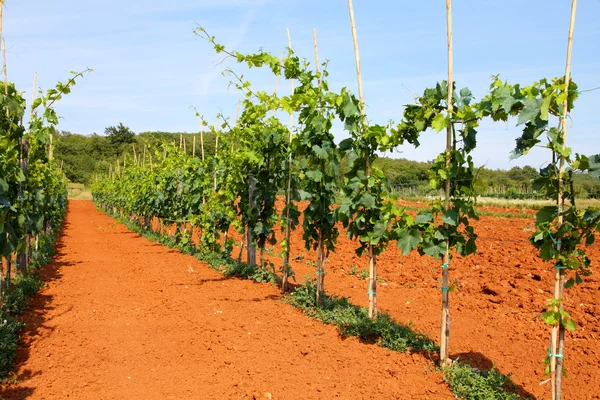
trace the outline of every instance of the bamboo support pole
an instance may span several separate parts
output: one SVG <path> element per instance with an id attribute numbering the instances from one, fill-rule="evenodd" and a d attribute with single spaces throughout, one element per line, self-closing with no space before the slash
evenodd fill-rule
<path id="1" fill-rule="evenodd" d="M 193 136 L 192 152 L 192 156 L 195 157 L 196 149 L 196 136 Z"/>
<path id="2" fill-rule="evenodd" d="M 6 50 L 4 38 L 2 36 L 1 41 L 1 47 L 3 58 L 3 70 L 4 88 L 5 96 L 8 97 L 8 88 L 7 67 Z M 10 116 L 9 109 L 10 108 L 6 107 L 6 113 L 7 119 Z M 0 9 L 2 8 L 2 4 L 0 4 Z M 0 16 L 0 21 L 2 18 L 0 14 Z M 1 36 L 1 31 L 0 34 Z"/>
<path id="3" fill-rule="evenodd" d="M 30 113 L 31 116 L 34 116 L 36 113 L 33 108 L 33 103 L 34 103 L 36 99 L 37 77 L 37 72 L 35 72 L 34 75 L 32 90 L 31 110 Z"/>
<path id="4" fill-rule="evenodd" d="M 203 120 L 201 116 L 200 119 L 200 136 L 201 154 L 201 158 L 203 162 L 205 159 L 204 143 L 203 130 Z"/>
<path id="5" fill-rule="evenodd" d="M 315 69 L 318 74 L 320 72 L 319 57 L 318 49 L 317 36 L 316 29 L 313 29 L 313 40 L 314 44 L 315 62 Z M 321 86 L 321 76 L 320 78 L 319 76 L 318 81 L 319 89 Z"/>
<path id="6" fill-rule="evenodd" d="M 286 196 L 286 227 L 285 234 L 286 246 L 284 258 L 281 293 L 283 293 L 287 290 L 288 278 L 290 271 L 291 234 L 290 205 L 291 201 L 292 159 L 291 154 L 290 154 L 287 161 L 288 169 L 288 176 Z M 289 138 L 288 144 L 291 149 L 291 145 L 293 134 L 293 113 L 290 111 Z M 291 37 L 289 28 L 286 29 L 288 44 L 288 48 L 291 52 Z M 291 80 L 291 92 L 294 93 L 294 80 Z M 282 64 L 283 62 L 283 56 L 282 58 Z"/>
<path id="7" fill-rule="evenodd" d="M 450 257 L 449 240 L 446 238 L 446 250 L 443 258 L 444 268 L 442 268 L 442 311 L 441 322 L 440 345 L 440 358 L 442 366 L 448 366 L 451 362 L 449 355 L 450 320 L 449 311 L 449 267 Z M 447 39 L 448 69 L 448 86 L 447 109 L 448 115 L 451 119 L 453 111 L 453 63 L 452 30 L 452 9 L 451 0 L 446 0 Z M 447 127 L 446 136 L 446 167 L 449 168 L 451 161 L 451 152 L 453 148 L 453 124 L 450 122 Z M 450 206 L 450 199 L 451 181 L 448 179 L 445 186 L 445 209 L 448 210 Z"/>
<path id="8" fill-rule="evenodd" d="M 551 334 L 551 354 L 556 356 L 550 356 L 551 378 L 551 398 L 554 400 L 559 400 L 563 397 L 561 389 L 564 357 L 563 353 L 564 349 L 564 338 L 565 328 L 563 324 L 553 326 Z M 560 135 L 562 136 L 563 148 L 566 146 L 567 130 L 566 116 L 568 112 L 568 93 L 570 81 L 571 69 L 572 47 L 575 21 L 577 4 L 577 0 L 572 0 L 570 22 L 568 37 L 567 51 L 565 71 L 565 93 L 566 95 L 560 121 Z M 564 196 L 563 195 L 563 175 L 565 171 L 565 160 L 563 156 L 559 154 L 559 173 L 557 202 L 558 210 L 558 230 L 562 226 L 563 222 Z M 557 268 L 555 273 L 554 294 L 554 298 L 560 301 L 559 306 L 555 310 L 563 310 L 563 296 L 565 281 L 565 270 Z M 560 243 L 557 246 L 559 253 L 561 248 Z"/>
<path id="9" fill-rule="evenodd" d="M 325 293 L 324 289 L 325 267 L 325 252 L 324 241 L 322 236 L 322 232 L 319 232 L 319 235 L 317 247 L 317 303 L 321 303 L 321 302 L 324 297 Z M 314 49 L 316 64 L 316 71 L 319 71 L 319 60 L 317 40 L 316 29 L 313 29 L 313 37 Z M 321 86 L 321 81 L 319 77 L 318 81 L 319 89 Z"/>
<path id="10" fill-rule="evenodd" d="M 215 141 L 214 162 L 215 167 L 213 179 L 214 177 L 214 192 L 217 192 L 217 168 L 216 170 L 217 164 L 217 158 L 219 146 L 219 137 L 220 131 L 218 121 L 218 119 L 215 128 Z"/>
<path id="11" fill-rule="evenodd" d="M 366 115 L 364 99 L 361 73 L 359 47 L 356 29 L 355 19 L 352 0 L 348 0 L 350 18 L 354 49 L 356 68 L 358 88 L 360 107 L 362 115 L 363 124 L 363 128 L 366 127 Z M 377 314 L 377 294 L 376 296 L 377 282 L 376 257 L 373 246 L 370 243 L 368 247 L 369 263 L 368 301 L 368 314 L 369 318 L 374 318 Z M 365 170 L 367 177 L 370 177 L 371 169 L 368 157 L 365 161 Z"/>

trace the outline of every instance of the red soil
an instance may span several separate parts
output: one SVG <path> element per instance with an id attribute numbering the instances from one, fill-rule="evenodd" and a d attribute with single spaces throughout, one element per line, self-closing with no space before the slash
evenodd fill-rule
<path id="1" fill-rule="evenodd" d="M 489 217 L 483 217 L 473 223 L 479 236 L 477 254 L 464 259 L 456 257 L 451 264 L 450 276 L 457 288 L 450 296 L 451 320 L 451 354 L 486 370 L 494 364 L 503 374 L 510 374 L 523 395 L 543 399 L 550 398 L 550 390 L 542 361 L 547 352 L 550 340 L 550 328 L 540 319 L 547 299 L 552 297 L 554 270 L 551 264 L 540 262 L 535 249 L 527 241 L 534 223 L 533 219 Z M 411 321 L 417 331 L 425 333 L 438 342 L 441 313 L 440 262 L 413 252 L 404 258 L 394 243 L 377 259 L 378 275 L 386 281 L 378 284 L 378 306 L 402 322 Z M 600 399 L 600 277 L 596 271 L 580 285 L 566 291 L 565 308 L 577 321 L 578 331 L 566 333 L 565 365 L 568 375 L 563 381 L 564 399 Z M 355 256 L 356 244 L 340 234 L 338 246 L 327 260 L 325 286 L 327 292 L 350 297 L 355 304 L 367 306 L 367 282 L 348 273 L 354 265 L 359 271 L 368 267 L 368 258 Z M 291 263 L 298 281 L 302 281 L 306 274 L 315 277 L 316 252 L 305 250 L 300 227 L 292 235 L 292 258 L 302 255 L 303 259 Z M 600 246 L 587 247 L 594 270 L 600 263 Z M 278 256 L 280 249 L 277 245 L 267 258 L 279 268 L 282 262 Z M 232 254 L 239 254 L 237 246 Z"/>
<path id="2" fill-rule="evenodd" d="M 336 328 L 311 320 L 293 308 L 280 302 L 277 287 L 226 278 L 195 259 L 144 239 L 95 209 L 91 201 L 70 202 L 66 221 L 53 262 L 42 271 L 48 285 L 32 299 L 30 310 L 22 318 L 27 325 L 17 357 L 16 383 L 1 387 L 0 397 L 7 399 L 58 399 L 62 398 L 91 399 L 271 398 L 284 399 L 376 398 L 381 399 L 443 399 L 452 397 L 440 374 L 434 371 L 431 362 L 418 355 L 396 353 L 352 339 L 340 338 Z M 415 320 L 419 329 L 434 331 L 437 307 L 435 290 L 419 287 L 409 292 L 391 284 L 381 289 L 380 305 L 397 311 L 397 315 Z M 330 290 L 349 293 L 362 301 L 362 283 L 342 272 L 340 267 L 351 261 L 350 243 L 346 243 L 340 261 L 329 276 Z M 383 275 L 390 278 L 398 275 L 397 263 L 382 260 Z M 539 349 L 531 349 L 533 355 L 516 353 L 506 347 L 504 352 L 517 358 L 536 359 Z M 455 322 L 454 344 L 464 346 L 459 324 Z M 401 297 L 414 303 L 415 314 L 409 314 Z M 580 384 L 586 393 L 592 393 L 594 386 Z M 427 296 L 432 297 L 425 308 L 418 304 Z M 297 270 L 302 274 L 309 269 L 296 263 Z M 479 326 L 480 319 L 475 318 L 472 326 Z M 432 278 L 426 269 L 422 276 Z M 488 343 L 496 345 L 496 337 Z M 593 358 L 579 358 L 582 362 Z M 527 344 L 518 347 L 527 350 Z"/>

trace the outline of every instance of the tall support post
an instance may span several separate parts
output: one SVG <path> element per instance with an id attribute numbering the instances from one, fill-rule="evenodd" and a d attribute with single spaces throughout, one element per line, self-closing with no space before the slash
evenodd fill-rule
<path id="1" fill-rule="evenodd" d="M 440 340 L 440 358 L 442 366 L 448 366 L 451 362 L 449 355 L 450 322 L 449 305 L 449 269 L 450 259 L 449 240 L 446 238 L 446 250 L 443 258 L 442 279 L 442 310 Z M 448 64 L 448 84 L 447 107 L 448 116 L 452 118 L 453 108 L 453 59 L 452 36 L 452 9 L 451 0 L 446 0 L 447 38 Z M 451 154 L 453 147 L 453 124 L 449 123 L 447 127 L 446 136 L 446 167 L 449 167 L 451 162 Z M 448 210 L 450 206 L 451 182 L 448 177 L 445 186 L 445 209 Z"/>
<path id="2" fill-rule="evenodd" d="M 360 62 L 359 48 L 355 20 L 352 0 L 348 0 L 350 18 L 353 40 L 356 68 L 360 106 L 363 119 L 363 128 L 366 128 L 366 114 L 364 100 Z M 376 292 L 377 280 L 376 257 L 372 243 L 368 247 L 369 265 L 368 301 L 368 314 L 369 318 L 374 318 L 377 314 L 377 297 Z M 365 170 L 367 177 L 370 177 L 371 171 L 371 166 L 368 157 L 365 161 Z"/>
<path id="3" fill-rule="evenodd" d="M 247 234 L 247 263 L 250 265 L 256 265 L 256 247 L 254 243 L 253 232 L 253 227 L 248 225 Z M 248 181 L 249 185 L 248 187 L 249 205 L 252 208 L 256 207 L 255 190 L 256 186 L 256 182 L 255 178 L 253 174 L 251 174 Z"/>
<path id="4" fill-rule="evenodd" d="M 291 152 L 287 160 L 288 169 L 288 178 L 286 194 L 286 228 L 285 232 L 286 248 L 284 257 L 284 261 L 282 277 L 282 283 L 281 292 L 284 293 L 287 289 L 288 279 L 290 272 L 291 235 L 290 205 L 291 201 L 292 162 Z M 289 136 L 288 144 L 291 148 L 293 133 L 293 113 L 290 111 Z M 289 50 L 291 50 L 291 37 L 289 27 L 286 30 L 287 33 L 288 45 Z M 294 81 L 291 79 L 291 92 L 294 93 Z"/>
<path id="5" fill-rule="evenodd" d="M 558 325 L 554 325 L 551 332 L 551 353 L 550 360 L 551 382 L 551 398 L 554 400 L 561 400 L 562 396 L 562 383 L 565 326 L 560 322 Z M 567 129 L 566 116 L 568 112 L 568 93 L 571 76 L 571 63 L 573 38 L 577 4 L 577 0 L 572 0 L 570 22 L 568 37 L 567 51 L 565 71 L 565 98 L 560 119 L 560 134 L 562 137 L 563 149 L 566 145 Z M 565 170 L 565 159 L 563 155 L 559 153 L 559 173 L 557 203 L 558 211 L 558 230 L 562 226 L 563 222 L 564 201 L 563 190 L 563 177 Z M 558 300 L 559 304 L 554 311 L 563 310 L 563 297 L 565 282 L 565 270 L 557 268 L 555 273 L 554 292 L 554 299 Z M 561 248 L 560 242 L 557 246 L 559 253 Z"/>

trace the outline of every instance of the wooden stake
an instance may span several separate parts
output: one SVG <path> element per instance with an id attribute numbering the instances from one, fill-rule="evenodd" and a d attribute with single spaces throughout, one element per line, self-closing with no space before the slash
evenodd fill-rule
<path id="1" fill-rule="evenodd" d="M 7 68 L 7 63 L 6 54 L 5 41 L 3 37 L 1 39 L 1 48 L 3 55 L 3 70 L 4 86 L 5 96 L 8 97 L 8 89 Z M 6 113 L 7 119 L 9 116 L 9 109 L 10 108 L 6 107 Z M 0 4 L 0 11 L 2 8 L 2 4 Z M 1 20 L 1 14 L 0 16 L 0 22 Z M 1 31 L 0 34 L 1 36 Z"/>
<path id="2" fill-rule="evenodd" d="M 363 128 L 366 127 L 366 115 L 363 91 L 360 62 L 359 48 L 352 0 L 348 0 L 350 18 L 354 49 L 358 87 L 360 105 L 362 116 Z M 372 245 L 370 243 L 368 247 L 369 261 L 369 272 L 368 295 L 368 314 L 369 318 L 373 318 L 378 314 L 377 305 L 377 297 L 376 293 L 377 285 L 376 256 Z M 367 177 L 370 177 L 371 167 L 368 157 L 365 161 L 365 170 Z"/>
<path id="3" fill-rule="evenodd" d="M 133 152 L 134 162 L 136 165 L 137 161 L 137 156 L 135 148 L 135 144 L 132 143 L 132 148 Z"/>
<path id="4" fill-rule="evenodd" d="M 204 143 L 203 136 L 203 120 L 201 116 L 200 119 L 200 133 L 201 151 L 201 158 L 203 162 L 205 159 Z"/>
<path id="5" fill-rule="evenodd" d="M 33 86 L 32 91 L 32 95 L 31 108 L 30 115 L 33 116 L 37 113 L 33 110 L 33 103 L 34 103 L 36 99 L 37 77 L 37 72 L 35 72 L 34 75 Z"/>
<path id="6" fill-rule="evenodd" d="M 187 139 L 183 138 L 183 148 L 184 154 L 187 154 L 186 144 L 186 140 Z"/>
<path id="7" fill-rule="evenodd" d="M 550 356 L 552 392 L 552 400 L 560 400 L 562 396 L 561 386 L 562 380 L 563 364 L 564 360 L 562 356 L 564 349 L 564 325 L 561 324 L 553 326 L 551 336 L 551 350 L 552 354 L 561 355 L 560 358 Z M 570 81 L 571 68 L 572 46 L 577 3 L 577 0 L 572 0 L 570 23 L 568 38 L 567 53 L 565 71 L 565 100 L 563 104 L 562 116 L 560 120 L 560 134 L 563 140 L 563 150 L 566 145 L 566 139 L 567 129 L 566 116 L 568 112 L 568 93 Z M 558 192 L 557 200 L 558 206 L 558 230 L 562 226 L 563 222 L 564 198 L 562 193 L 563 181 L 563 175 L 565 171 L 565 160 L 561 153 L 559 156 L 559 169 Z M 558 307 L 555 311 L 563 310 L 563 296 L 565 281 L 565 270 L 557 268 L 555 273 L 554 294 L 554 298 L 560 302 Z M 560 253 L 561 247 L 559 243 L 556 248 Z"/>
<path id="8" fill-rule="evenodd" d="M 292 158 L 290 153 L 287 161 L 288 169 L 288 178 L 286 196 L 286 232 L 285 230 L 286 247 L 282 277 L 282 282 L 281 293 L 283 293 L 287 290 L 288 278 L 290 271 L 291 234 L 290 206 L 291 200 L 291 183 L 292 175 L 291 171 L 292 163 Z M 293 134 L 293 113 L 290 111 L 289 139 L 288 143 L 291 145 Z M 289 28 L 286 29 L 288 42 L 288 47 L 291 51 L 291 37 Z M 294 80 L 291 80 L 291 91 L 294 92 Z M 283 56 L 282 61 L 283 63 Z"/>
<path id="9" fill-rule="evenodd" d="M 256 265 L 256 248 L 254 244 L 253 235 L 253 227 L 248 226 L 247 233 L 247 264 L 252 265 Z M 256 207 L 255 190 L 256 181 L 254 176 L 250 174 L 248 182 L 249 186 L 248 190 L 249 200 L 249 206 L 252 208 Z"/>
<path id="10" fill-rule="evenodd" d="M 322 236 L 322 232 L 319 232 L 318 239 L 317 250 L 317 303 L 321 303 L 324 297 L 325 293 L 324 288 L 325 266 L 325 252 L 324 241 Z M 316 72 L 319 72 L 319 60 L 316 30 L 317 29 L 313 29 L 313 36 L 315 59 L 316 63 L 315 64 Z M 318 83 L 319 89 L 321 86 L 321 80 L 322 79 L 318 78 Z"/>
<path id="11" fill-rule="evenodd" d="M 218 191 L 217 190 L 217 178 L 216 161 L 218 153 L 219 135 L 220 131 L 219 127 L 219 123 L 218 118 L 216 124 L 215 129 L 215 145 L 214 158 L 215 162 L 214 179 L 214 192 Z"/>
<path id="12" fill-rule="evenodd" d="M 449 357 L 450 316 L 449 315 L 449 275 L 448 266 L 442 269 L 442 312 L 440 342 L 440 357 L 442 366 L 447 366 L 451 364 Z M 447 108 L 448 116 L 452 118 L 453 108 L 453 60 L 452 37 L 452 15 L 451 0 L 446 0 L 447 34 L 448 58 L 448 87 Z M 446 138 L 446 167 L 449 168 L 451 161 L 451 152 L 453 148 L 453 124 L 449 123 L 447 127 Z M 450 206 L 450 197 L 451 181 L 448 179 L 445 186 L 445 209 L 448 210 Z M 444 266 L 449 265 L 450 259 L 449 240 L 446 238 L 446 250 L 443 259 Z"/>
<path id="13" fill-rule="evenodd" d="M 193 157 L 195 157 L 196 143 L 196 137 L 194 134 L 193 139 L 193 146 L 192 153 Z"/>
<path id="14" fill-rule="evenodd" d="M 315 54 L 315 69 L 318 74 L 320 70 L 319 59 L 318 47 L 317 40 L 317 36 L 316 29 L 313 29 L 314 52 Z M 321 79 L 319 76 L 318 81 L 319 89 L 321 86 Z"/>

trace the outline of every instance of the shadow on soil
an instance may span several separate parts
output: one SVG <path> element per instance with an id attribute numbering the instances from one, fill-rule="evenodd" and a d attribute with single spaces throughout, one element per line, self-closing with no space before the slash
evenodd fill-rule
<path id="1" fill-rule="evenodd" d="M 457 359 L 461 362 L 481 371 L 489 371 L 495 368 L 493 361 L 483 354 L 478 352 L 465 352 L 452 355 L 452 359 Z M 524 399 L 536 399 L 535 395 L 529 392 L 520 385 L 516 384 L 510 380 L 510 375 L 506 375 L 510 382 L 506 386 L 509 391 L 518 395 Z"/>
<path id="2" fill-rule="evenodd" d="M 14 362 L 15 366 L 15 371 L 5 378 L 7 382 L 0 385 L 0 398 L 8 400 L 28 398 L 34 394 L 35 388 L 25 385 L 13 386 L 14 383 L 26 382 L 33 377 L 40 375 L 43 372 L 20 368 L 30 358 L 30 349 L 39 336 L 46 335 L 55 329 L 47 323 L 53 318 L 47 313 L 54 309 L 53 302 L 53 296 L 49 295 L 43 289 L 30 298 L 27 310 L 18 319 L 26 325 L 21 332 L 21 337 Z M 63 277 L 61 271 L 63 267 L 75 266 L 75 263 L 60 261 L 65 254 L 64 233 L 70 224 L 66 220 L 62 226 L 61 233 L 55 244 L 55 253 L 50 263 L 39 270 L 39 278 L 47 284 Z"/>

